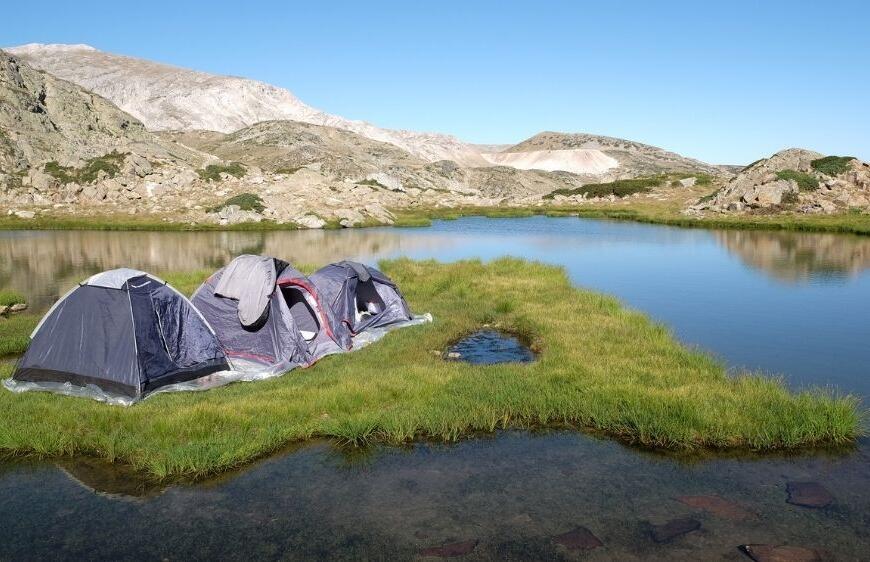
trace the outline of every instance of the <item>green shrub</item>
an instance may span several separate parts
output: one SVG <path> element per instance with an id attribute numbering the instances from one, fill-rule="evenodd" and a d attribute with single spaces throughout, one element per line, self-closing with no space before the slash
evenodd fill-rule
<path id="1" fill-rule="evenodd" d="M 258 195 L 250 193 L 242 193 L 228 199 L 223 203 L 208 209 L 208 212 L 217 212 L 226 207 L 232 205 L 238 205 L 241 210 L 261 212 L 266 208 L 262 200 Z"/>
<path id="2" fill-rule="evenodd" d="M 295 173 L 300 170 L 303 166 L 299 166 L 295 167 L 284 167 L 275 169 L 274 172 L 278 174 L 283 174 L 290 175 Z"/>
<path id="3" fill-rule="evenodd" d="M 563 188 L 557 189 L 543 196 L 544 199 L 552 199 L 557 195 L 569 196 L 587 193 L 589 197 L 604 197 L 612 194 L 618 197 L 624 197 L 631 194 L 651 191 L 651 187 L 656 187 L 668 180 L 667 176 L 660 175 L 650 177 L 619 180 L 613 182 L 588 184 L 575 188 Z"/>
<path id="4" fill-rule="evenodd" d="M 798 194 L 790 191 L 783 194 L 781 199 L 781 203 L 786 204 L 790 204 L 797 203 L 799 200 Z"/>
<path id="5" fill-rule="evenodd" d="M 201 179 L 208 181 L 221 181 L 220 173 L 225 173 L 238 178 L 244 177 L 247 172 L 246 168 L 239 162 L 233 162 L 227 165 L 219 164 L 211 164 L 202 169 L 196 170 Z"/>
<path id="6" fill-rule="evenodd" d="M 831 176 L 835 176 L 848 171 L 851 167 L 850 162 L 856 158 L 847 156 L 829 156 L 811 161 L 811 167 L 821 173 Z"/>
<path id="7" fill-rule="evenodd" d="M 713 177 L 710 175 L 705 173 L 701 173 L 696 175 L 696 184 L 694 185 L 701 186 L 708 186 L 712 184 Z"/>
<path id="8" fill-rule="evenodd" d="M 801 172 L 789 169 L 788 169 L 777 172 L 776 176 L 780 179 L 785 180 L 792 180 L 796 182 L 800 191 L 816 191 L 819 187 L 819 183 L 818 179 L 811 175 Z"/>
<path id="9" fill-rule="evenodd" d="M 82 168 L 63 166 L 56 161 L 50 161 L 44 165 L 43 170 L 48 174 L 56 178 L 61 184 L 76 183 L 83 184 L 90 183 L 96 180 L 100 171 L 105 172 L 108 178 L 114 178 L 120 171 L 120 167 L 128 153 L 120 153 L 114 150 L 107 154 L 87 160 Z"/>
<path id="10" fill-rule="evenodd" d="M 356 182 L 357 185 L 362 185 L 369 186 L 382 189 L 389 190 L 389 188 L 381 183 L 375 179 L 367 179 Z"/>

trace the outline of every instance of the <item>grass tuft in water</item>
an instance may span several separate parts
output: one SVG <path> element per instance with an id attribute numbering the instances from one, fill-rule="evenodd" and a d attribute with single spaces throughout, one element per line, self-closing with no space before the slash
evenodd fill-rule
<path id="1" fill-rule="evenodd" d="M 402 443 L 422 438 L 452 441 L 472 432 L 557 425 L 597 430 L 631 443 L 657 448 L 769 450 L 850 443 L 862 432 L 858 399 L 815 390 L 793 393 L 780 380 L 751 374 L 729 377 L 719 361 L 679 344 L 668 330 L 638 313 L 624 309 L 615 298 L 573 287 L 562 269 L 514 259 L 502 259 L 486 264 L 474 260 L 452 264 L 399 260 L 381 264 L 402 288 L 415 311 L 432 311 L 436 322 L 396 331 L 377 343 L 356 352 L 327 357 L 310 369 L 297 370 L 279 378 L 193 393 L 157 395 L 131 408 L 113 407 L 83 399 L 40 393 L 14 394 L 0 390 L 4 423 L 0 425 L 0 451 L 21 455 L 50 456 L 80 454 L 126 462 L 157 477 L 202 476 L 236 467 L 290 443 L 324 436 L 352 446 L 371 442 Z M 517 335 L 539 352 L 537 362 L 482 367 L 444 360 L 432 350 L 445 350 L 454 341 L 488 323 Z M 208 272 L 165 276 L 177 288 L 189 293 Z M 6 365 L 0 371 L 6 377 L 13 367 Z"/>

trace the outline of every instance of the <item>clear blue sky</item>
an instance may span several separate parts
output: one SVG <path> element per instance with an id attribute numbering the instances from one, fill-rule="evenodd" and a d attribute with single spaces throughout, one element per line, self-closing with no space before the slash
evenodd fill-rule
<path id="1" fill-rule="evenodd" d="M 17 1 L 3 6 L 0 46 L 31 42 L 88 43 L 100 49 L 212 72 L 250 77 L 288 88 L 308 104 L 327 111 L 388 127 L 447 132 L 476 143 L 512 143 L 544 130 L 599 133 L 646 142 L 715 163 L 746 163 L 785 147 L 798 146 L 870 159 L 870 33 L 867 4 L 860 2 L 630 2 L 293 2 L 208 3 L 151 1 L 139 3 L 42 0 L 37 6 Z"/>

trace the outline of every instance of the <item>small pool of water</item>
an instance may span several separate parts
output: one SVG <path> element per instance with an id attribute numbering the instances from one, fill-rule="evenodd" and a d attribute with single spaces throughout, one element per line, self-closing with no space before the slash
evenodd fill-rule
<path id="1" fill-rule="evenodd" d="M 446 357 L 450 360 L 468 362 L 466 363 L 486 365 L 504 363 L 523 363 L 535 361 L 535 353 L 514 336 L 494 329 L 482 329 L 467 336 L 449 348 Z"/>

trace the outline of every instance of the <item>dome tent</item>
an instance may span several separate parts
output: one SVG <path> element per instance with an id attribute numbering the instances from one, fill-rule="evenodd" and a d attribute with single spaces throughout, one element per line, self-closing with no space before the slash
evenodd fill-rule
<path id="1" fill-rule="evenodd" d="M 90 395 L 85 389 L 96 387 L 101 398 L 116 396 L 119 403 L 130 403 L 162 388 L 230 369 L 228 361 L 211 327 L 184 296 L 163 281 L 147 273 L 131 269 L 116 269 L 94 275 L 61 298 L 44 316 L 31 335 L 31 343 L 13 372 L 10 389 L 19 384 L 18 390 L 54 390 L 68 394 L 73 386 L 84 390 L 80 394 Z"/>
<path id="2" fill-rule="evenodd" d="M 259 373 L 264 376 L 280 374 L 298 366 L 308 366 L 323 356 L 349 349 L 351 340 L 349 331 L 334 319 L 328 307 L 322 305 L 315 287 L 307 277 L 282 260 L 266 256 L 242 255 L 214 274 L 199 287 L 192 297 L 192 302 L 215 329 L 218 338 L 237 369 Z"/>
<path id="3" fill-rule="evenodd" d="M 325 301 L 330 307 L 335 318 L 347 327 L 354 336 L 368 330 L 413 322 L 415 319 L 396 284 L 384 274 L 375 268 L 354 261 L 342 261 L 324 267 L 311 275 L 311 280 Z"/>

